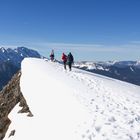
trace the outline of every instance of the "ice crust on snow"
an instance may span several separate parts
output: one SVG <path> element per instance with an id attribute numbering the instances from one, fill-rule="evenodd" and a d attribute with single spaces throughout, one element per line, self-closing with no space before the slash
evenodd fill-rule
<path id="1" fill-rule="evenodd" d="M 138 86 L 96 74 L 73 68 L 71 72 L 63 69 L 63 65 L 53 62 L 32 58 L 26 58 L 22 63 L 22 74 L 20 84 L 22 93 L 26 99 L 29 106 L 34 116 L 35 117 L 30 118 L 25 115 L 27 114 L 17 114 L 19 108 L 18 104 L 12 111 L 9 116 L 12 121 L 12 123 L 4 140 L 20 140 L 31 139 L 36 140 L 40 139 L 49 140 L 113 140 L 130 140 L 128 139 L 136 140 L 140 140 L 140 87 Z M 14 129 L 16 130 L 15 136 L 8 138 L 8 134 Z"/>

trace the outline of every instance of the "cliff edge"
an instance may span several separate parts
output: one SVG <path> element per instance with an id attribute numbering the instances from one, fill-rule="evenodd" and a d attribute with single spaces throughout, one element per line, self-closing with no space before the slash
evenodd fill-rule
<path id="1" fill-rule="evenodd" d="M 0 140 L 3 140 L 8 129 L 10 124 L 11 124 L 11 120 L 8 117 L 9 114 L 16 105 L 18 102 L 19 104 L 19 106 L 23 108 L 17 113 L 29 113 L 28 116 L 33 116 L 31 112 L 32 111 L 30 111 L 25 99 L 22 94 L 20 88 L 20 82 L 21 72 L 19 72 L 21 71 L 17 72 L 17 74 L 15 74 L 11 80 L 3 89 L 0 93 Z M 12 133 L 15 133 L 15 131 L 14 129 L 9 136 L 13 134 Z"/>

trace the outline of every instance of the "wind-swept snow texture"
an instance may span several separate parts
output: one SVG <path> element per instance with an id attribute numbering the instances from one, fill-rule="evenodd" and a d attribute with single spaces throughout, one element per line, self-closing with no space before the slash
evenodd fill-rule
<path id="1" fill-rule="evenodd" d="M 64 70 L 62 65 L 58 63 L 33 58 L 29 59 L 26 58 L 22 63 L 22 74 L 20 83 L 22 92 L 25 97 L 34 117 L 28 117 L 22 114 L 16 114 L 19 109 L 18 105 L 15 107 L 9 116 L 12 121 L 12 123 L 5 139 L 6 140 L 8 139 L 8 136 L 11 130 L 16 130 L 15 135 L 10 137 L 9 140 L 140 140 L 140 87 L 134 85 L 109 78 L 95 74 L 90 73 L 85 71 L 73 68 L 73 71 Z"/>

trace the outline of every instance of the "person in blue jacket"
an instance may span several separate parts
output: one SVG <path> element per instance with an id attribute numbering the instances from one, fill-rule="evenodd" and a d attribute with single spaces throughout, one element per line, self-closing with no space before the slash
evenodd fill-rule
<path id="1" fill-rule="evenodd" d="M 72 52 L 70 52 L 67 57 L 67 63 L 69 67 L 70 72 L 71 71 L 72 65 L 74 62 L 74 58 L 72 54 L 70 53 Z"/>

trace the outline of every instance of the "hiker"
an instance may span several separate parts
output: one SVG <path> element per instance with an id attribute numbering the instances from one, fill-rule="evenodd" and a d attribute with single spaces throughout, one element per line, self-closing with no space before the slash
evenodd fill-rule
<path id="1" fill-rule="evenodd" d="M 67 57 L 67 63 L 69 67 L 70 72 L 71 70 L 72 64 L 74 61 L 73 55 L 70 53 L 72 52 L 70 52 Z"/>
<path id="2" fill-rule="evenodd" d="M 53 49 L 50 55 L 50 60 L 53 61 L 54 61 L 54 51 Z"/>
<path id="3" fill-rule="evenodd" d="M 62 55 L 62 59 L 64 66 L 65 71 L 66 69 L 67 57 L 68 56 L 63 53 Z"/>

